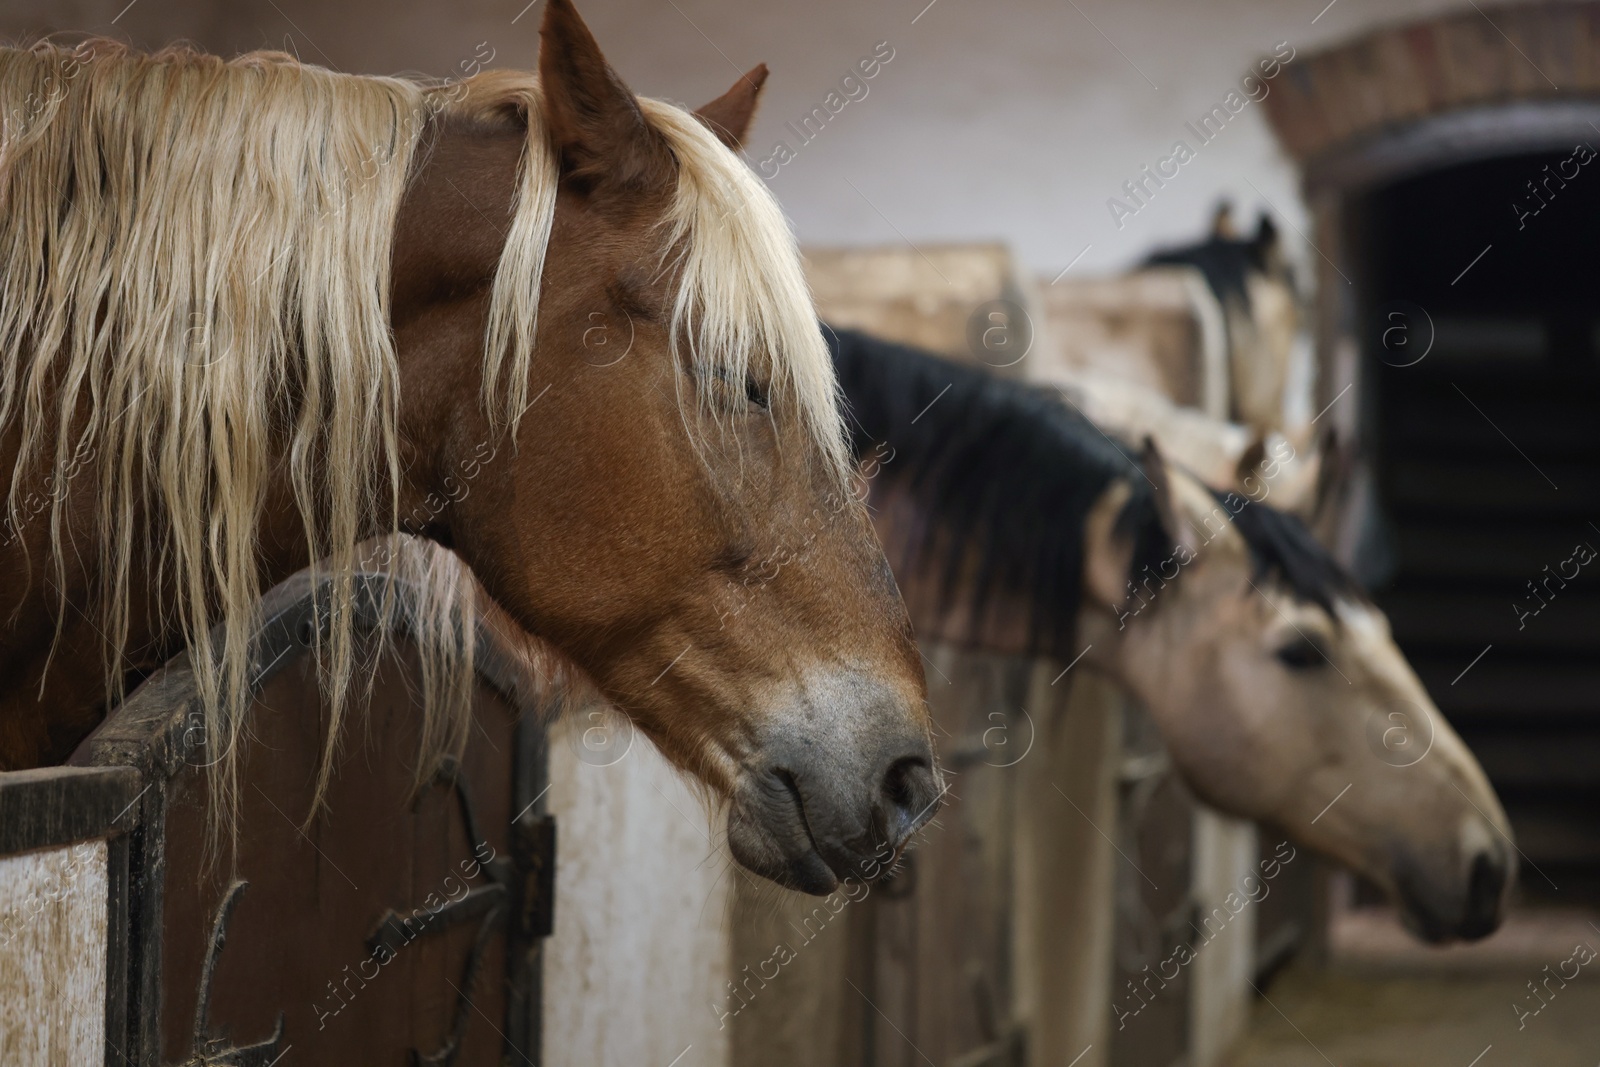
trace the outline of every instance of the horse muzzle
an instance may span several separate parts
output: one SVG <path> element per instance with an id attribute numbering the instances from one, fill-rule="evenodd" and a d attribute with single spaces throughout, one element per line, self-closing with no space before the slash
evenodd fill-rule
<path id="1" fill-rule="evenodd" d="M 1402 855 L 1395 867 L 1395 886 L 1407 927 L 1420 938 L 1435 945 L 1458 940 L 1477 941 L 1495 932 L 1502 922 L 1515 871 L 1515 854 L 1508 841 L 1495 841 L 1465 856 L 1460 869 L 1451 871 L 1447 878 L 1431 874 L 1425 866 Z"/>
<path id="2" fill-rule="evenodd" d="M 746 773 L 736 787 L 728 819 L 728 841 L 734 857 L 750 870 L 789 888 L 816 895 L 827 895 L 847 880 L 868 884 L 886 875 L 913 835 L 935 815 L 944 791 L 927 736 L 890 733 L 845 760 L 827 757 L 821 739 L 797 739 L 768 748 L 761 768 Z"/>

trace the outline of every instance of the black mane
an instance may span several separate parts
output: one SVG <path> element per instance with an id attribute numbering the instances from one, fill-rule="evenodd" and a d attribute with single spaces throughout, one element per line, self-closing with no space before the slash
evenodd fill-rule
<path id="1" fill-rule="evenodd" d="M 1276 253 L 1278 246 L 1277 229 L 1270 216 L 1263 212 L 1259 217 L 1256 232 L 1249 237 L 1235 237 L 1227 223 L 1230 212 L 1228 205 L 1224 204 L 1218 208 L 1216 227 L 1206 239 L 1196 243 L 1158 251 L 1147 257 L 1141 266 L 1186 266 L 1200 270 L 1213 294 L 1224 309 L 1235 306 L 1247 312 L 1252 310 L 1247 281 L 1252 274 L 1263 276 L 1281 274 L 1285 283 L 1293 287 L 1292 273 Z"/>
<path id="2" fill-rule="evenodd" d="M 974 545 L 981 549 L 971 604 L 975 624 L 996 596 L 1015 596 L 1030 605 L 1029 632 L 1033 652 L 1069 652 L 1081 602 L 1085 524 L 1092 505 L 1116 481 L 1126 482 L 1131 494 L 1117 520 L 1116 531 L 1133 542 L 1130 581 L 1163 569 L 1177 548 L 1161 520 L 1151 483 L 1130 447 L 1108 436 L 1055 393 L 1000 378 L 911 347 L 824 325 L 844 399 L 853 452 L 859 461 L 884 444 L 877 476 L 915 493 L 927 525 L 902 534 L 905 543 L 889 546 L 909 568 L 930 567 L 938 574 L 939 596 L 948 610 L 963 591 L 963 568 Z M 1364 599 L 1359 586 L 1296 518 L 1266 505 L 1214 490 L 1250 550 L 1257 578 L 1281 578 L 1296 596 L 1332 612 L 1336 597 Z"/>
<path id="3" fill-rule="evenodd" d="M 1249 275 L 1265 273 L 1265 262 L 1255 241 L 1213 235 L 1201 243 L 1156 252 L 1146 258 L 1141 266 L 1187 266 L 1200 270 L 1217 301 L 1225 307 L 1235 304 L 1246 309 L 1251 307 L 1246 283 Z"/>
<path id="4" fill-rule="evenodd" d="M 1334 602 L 1342 598 L 1361 603 L 1367 602 L 1367 596 L 1360 584 L 1327 550 L 1297 517 L 1263 504 L 1247 501 L 1235 511 L 1241 498 L 1236 494 L 1212 489 L 1212 494 L 1229 510 L 1235 526 L 1250 551 L 1254 569 L 1253 580 L 1279 579 L 1301 600 L 1318 605 L 1334 618 Z"/>
<path id="5" fill-rule="evenodd" d="M 1159 518 L 1150 484 L 1127 447 L 1112 440 L 1055 394 L 999 378 L 910 347 L 824 326 L 846 403 L 846 419 L 858 460 L 885 443 L 880 476 L 916 492 L 928 521 L 924 529 L 908 532 L 898 549 L 911 568 L 931 564 L 940 570 L 940 596 L 948 609 L 962 591 L 962 571 L 970 546 L 983 548 L 971 604 L 975 623 L 996 594 L 1015 595 L 1030 604 L 1029 633 L 1035 652 L 1060 651 L 1070 644 L 1081 599 L 1085 524 L 1092 505 L 1115 480 L 1126 481 L 1132 493 L 1116 525 L 1135 545 L 1132 573 L 1170 558 L 1174 546 Z"/>

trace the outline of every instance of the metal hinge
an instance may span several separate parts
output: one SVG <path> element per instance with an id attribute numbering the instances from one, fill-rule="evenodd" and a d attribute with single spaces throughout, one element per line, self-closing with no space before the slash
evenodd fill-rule
<path id="1" fill-rule="evenodd" d="M 519 933 L 526 938 L 548 938 L 553 930 L 556 859 L 556 821 L 553 815 L 526 812 L 512 824 L 512 860 L 521 881 L 516 921 Z"/>

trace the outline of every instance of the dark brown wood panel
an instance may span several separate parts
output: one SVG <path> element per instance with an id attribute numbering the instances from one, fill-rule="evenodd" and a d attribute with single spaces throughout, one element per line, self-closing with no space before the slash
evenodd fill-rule
<path id="1" fill-rule="evenodd" d="M 477 732 L 454 779 L 414 785 L 418 718 L 406 666 L 388 658 L 377 672 L 366 723 L 351 723 L 352 734 L 366 733 L 365 743 L 347 743 L 324 808 L 305 830 L 327 712 L 308 656 L 270 680 L 250 712 L 255 735 L 241 762 L 240 847 L 208 868 L 205 854 L 210 779 L 198 769 L 185 768 L 171 782 L 165 821 L 168 866 L 162 960 L 163 1058 L 181 1063 L 213 1038 L 243 1046 L 270 1038 L 283 1020 L 279 1052 L 290 1046 L 313 1061 L 409 1065 L 412 1049 L 432 1056 L 458 1047 L 455 1063 L 499 1063 L 502 1042 L 493 1021 L 505 1016 L 506 924 L 511 905 L 509 881 L 513 723 L 502 702 L 481 689 L 477 701 Z M 196 1048 L 195 1004 L 217 910 L 235 883 L 243 883 L 212 980 L 208 1029 Z"/>
<path id="2" fill-rule="evenodd" d="M 194 679 L 182 656 L 145 682 L 74 755 L 74 765 L 16 785 L 24 793 L 66 797 L 60 810 L 87 812 L 99 833 L 113 833 L 107 1062 L 145 1067 L 198 1062 L 260 1067 L 276 1062 L 471 1065 L 531 1064 L 539 1061 L 539 944 L 552 922 L 554 828 L 538 803 L 546 783 L 542 721 L 507 650 L 480 631 L 472 733 L 463 758 L 419 776 L 420 672 L 409 637 L 399 633 L 373 665 L 347 718 L 325 805 L 308 817 L 329 719 L 309 646 L 316 616 L 310 581 L 301 574 L 265 597 L 246 740 L 241 742 L 236 836 L 214 833 L 212 757 L 203 744 Z M 367 633 L 386 591 L 404 601 L 413 591 L 384 575 L 366 575 L 359 609 Z M 40 832 L 74 834 L 58 817 Z"/>
<path id="3" fill-rule="evenodd" d="M 1013 822 L 1019 776 L 1012 762 L 1022 752 L 1030 728 L 1023 712 L 1032 661 L 977 654 L 940 656 L 929 674 L 930 698 L 941 755 L 951 788 L 936 823 L 922 834 L 905 872 L 868 898 L 870 940 L 862 940 L 871 958 L 866 970 L 874 1009 L 867 1017 L 870 1064 L 880 1067 L 911 1067 L 928 1063 L 1002 1067 L 1019 1061 L 1012 982 Z"/>

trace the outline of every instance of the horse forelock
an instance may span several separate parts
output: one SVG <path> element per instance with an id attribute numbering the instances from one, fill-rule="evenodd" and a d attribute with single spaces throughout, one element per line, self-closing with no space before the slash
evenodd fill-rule
<path id="1" fill-rule="evenodd" d="M 1250 284 L 1252 279 L 1272 281 L 1294 290 L 1293 276 L 1287 265 L 1267 256 L 1257 239 L 1212 235 L 1202 241 L 1161 250 L 1146 256 L 1143 267 L 1166 266 L 1189 267 L 1199 271 L 1220 304 L 1235 304 L 1253 311 Z"/>
<path id="2" fill-rule="evenodd" d="M 637 99 L 647 121 L 665 139 L 677 164 L 677 184 L 660 228 L 661 272 L 677 275 L 671 314 L 672 355 L 687 369 L 741 383 L 752 373 L 762 376 L 773 403 L 791 408 L 829 473 L 841 483 L 850 469 L 834 376 L 791 229 L 767 186 L 692 113 L 662 100 Z M 529 127 L 517 211 L 495 281 L 486 345 L 485 400 L 513 430 L 527 402 L 528 361 L 532 358 L 540 280 L 553 219 L 559 170 L 540 117 L 538 82 L 532 75 L 490 71 L 464 83 L 466 90 L 452 105 L 453 113 L 476 119 L 513 115 Z M 680 402 L 687 406 L 691 396 L 680 391 Z"/>
<path id="3" fill-rule="evenodd" d="M 1336 623 L 1340 617 L 1337 606 L 1340 601 L 1366 606 L 1371 602 L 1359 581 L 1321 544 L 1298 517 L 1260 502 L 1251 501 L 1231 491 L 1207 490 L 1232 517 L 1231 527 L 1239 534 L 1251 561 L 1253 582 L 1272 581 L 1280 584 L 1297 599 L 1321 607 Z"/>
<path id="4" fill-rule="evenodd" d="M 663 101 L 640 99 L 648 120 L 666 139 L 679 166 L 676 194 L 666 221 L 666 248 L 674 250 L 679 278 L 672 313 L 674 355 L 701 373 L 740 383 L 753 373 L 768 378 L 767 389 L 774 405 L 790 405 L 829 475 L 842 485 L 850 466 L 833 365 L 820 329 L 793 232 L 769 188 L 692 113 Z"/>

